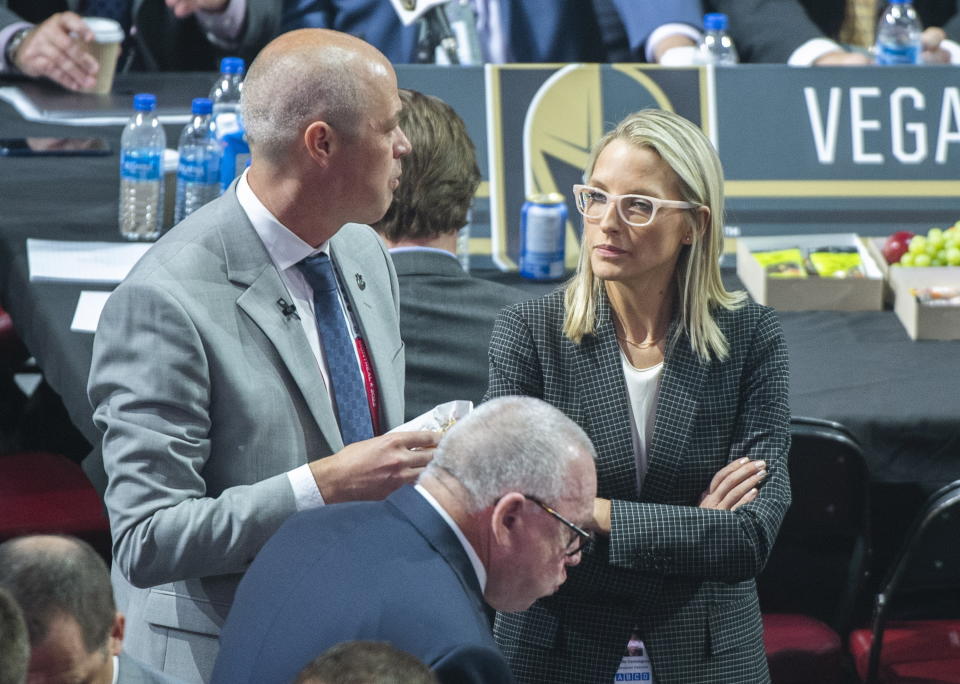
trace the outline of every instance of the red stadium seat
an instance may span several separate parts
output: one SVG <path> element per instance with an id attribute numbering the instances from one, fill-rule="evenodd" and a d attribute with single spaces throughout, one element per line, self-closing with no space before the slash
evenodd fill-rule
<path id="1" fill-rule="evenodd" d="M 70 534 L 86 540 L 104 555 L 109 555 L 110 543 L 109 526 L 102 502 L 80 466 L 62 455 L 46 452 L 22 452 L 0 455 L 0 541 L 25 534 Z"/>
<path id="2" fill-rule="evenodd" d="M 869 514 L 866 466 L 860 445 L 842 425 L 834 422 L 795 416 L 791 422 L 791 444 L 789 463 L 793 500 L 767 564 L 757 581 L 764 628 L 764 641 L 772 682 L 776 684 L 836 684 L 842 681 L 848 669 L 843 642 L 851 623 L 854 606 L 866 574 L 870 550 Z"/>
<path id="3" fill-rule="evenodd" d="M 917 517 L 904 545 L 875 597 L 872 626 L 852 631 L 849 644 L 859 678 L 869 684 L 960 684 L 960 530 L 960 479 L 932 494 Z"/>

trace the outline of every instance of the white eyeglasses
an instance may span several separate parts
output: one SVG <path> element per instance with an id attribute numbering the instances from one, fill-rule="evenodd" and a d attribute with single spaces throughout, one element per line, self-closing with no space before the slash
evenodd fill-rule
<path id="1" fill-rule="evenodd" d="M 700 205 L 683 201 L 668 200 L 636 194 L 614 195 L 594 187 L 577 184 L 573 186 L 575 201 L 578 211 L 585 217 L 593 220 L 600 219 L 606 211 L 609 202 L 616 202 L 618 214 L 623 221 L 631 226 L 642 227 L 650 224 L 661 207 L 669 208 L 690 209 L 699 207 Z"/>

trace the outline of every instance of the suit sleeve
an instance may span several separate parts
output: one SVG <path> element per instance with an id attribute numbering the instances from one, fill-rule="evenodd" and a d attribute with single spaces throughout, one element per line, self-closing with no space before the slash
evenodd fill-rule
<path id="1" fill-rule="evenodd" d="M 474 645 L 464 645 L 451 650 L 431 667 L 441 684 L 512 684 L 514 680 L 508 665 L 502 654 L 493 648 Z"/>
<path id="2" fill-rule="evenodd" d="M 736 46 L 742 62 L 767 63 L 785 63 L 796 49 L 809 40 L 826 37 L 820 29 L 811 19 L 799 0 L 710 0 L 706 3 L 712 11 L 727 13 L 729 19 L 729 32 Z"/>
<path id="3" fill-rule="evenodd" d="M 955 10 L 951 18 L 945 22 L 942 28 L 944 29 L 949 40 L 960 43 L 960 0 L 957 0 L 955 4 Z"/>
<path id="4" fill-rule="evenodd" d="M 503 396 L 522 395 L 543 398 L 543 379 L 536 348 L 531 331 L 525 320 L 512 308 L 504 308 L 496 317 L 488 351 L 489 368 L 488 379 L 488 387 L 483 401 Z"/>
<path id="5" fill-rule="evenodd" d="M 334 28 L 335 16 L 336 11 L 331 0 L 297 0 L 293 2 L 283 2 L 284 7 L 281 19 L 282 31 L 287 31 L 299 28 Z"/>
<path id="6" fill-rule="evenodd" d="M 610 542 L 609 563 L 618 567 L 723 581 L 740 581 L 757 576 L 765 565 L 791 498 L 787 462 L 790 441 L 788 396 L 789 368 L 785 342 L 779 320 L 768 310 L 758 324 L 740 382 L 739 407 L 728 460 L 745 457 L 767 461 L 768 474 L 755 500 L 733 511 L 718 511 L 689 506 L 655 504 L 616 500 L 612 502 L 612 532 Z"/>
<path id="7" fill-rule="evenodd" d="M 204 345 L 193 322 L 181 303 L 160 287 L 128 282 L 112 294 L 99 321 L 88 388 L 96 425 L 103 433 L 103 461 L 109 480 L 105 498 L 111 524 L 115 562 L 133 585 L 144 587 L 184 579 L 243 571 L 267 539 L 295 510 L 294 495 L 285 472 L 248 485 L 227 488 L 214 498 L 208 494 L 202 472 L 211 452 L 209 408 L 212 388 Z"/>
<path id="8" fill-rule="evenodd" d="M 702 23 L 701 3 L 697 0 L 672 0 L 668 2 L 638 2 L 634 0 L 612 0 L 620 16 L 627 34 L 631 53 L 638 55 L 642 55 L 642 48 L 651 32 L 660 26 L 670 23 L 684 23 L 699 29 Z"/>

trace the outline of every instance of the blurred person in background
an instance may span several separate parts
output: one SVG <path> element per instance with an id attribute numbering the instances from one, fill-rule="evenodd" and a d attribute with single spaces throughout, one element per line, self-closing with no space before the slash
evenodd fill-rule
<path id="1" fill-rule="evenodd" d="M 87 684 L 177 684 L 175 680 L 143 664 L 123 652 L 122 647 L 126 619 L 116 609 L 106 562 L 83 540 L 68 537 L 37 535 L 16 538 L 0 544 L 0 587 L 10 593 L 22 609 L 30 639 L 28 678 L 30 682 L 80 682 Z M 0 672 L 7 664 L 5 659 L 0 665 Z"/>
<path id="2" fill-rule="evenodd" d="M 329 648 L 303 669 L 292 684 L 436 684 L 437 680 L 430 669 L 415 657 L 384 642 L 362 641 L 346 641 Z"/>
<path id="3" fill-rule="evenodd" d="M 403 159 L 404 172 L 385 217 L 372 225 L 386 240 L 397 272 L 400 289 L 400 327 L 406 355 L 405 408 L 407 421 L 428 411 L 435 405 L 458 399 L 479 403 L 487 387 L 487 350 L 494 319 L 501 308 L 525 298 L 521 290 L 468 275 L 457 261 L 457 238 L 460 229 L 468 223 L 469 213 L 480 178 L 474 147 L 461 117 L 448 105 L 438 98 L 401 88 L 400 95 L 403 106 L 399 122 L 411 143 L 412 153 Z"/>
<path id="4" fill-rule="evenodd" d="M 81 16 L 107 17 L 119 22 L 126 35 L 116 71 L 217 71 L 220 56 L 236 54 L 250 61 L 259 49 L 274 35 L 280 0 L 96 0 L 0 0 L 0 75 L 20 75 L 36 78 L 45 77 L 70 90 L 93 88 L 100 65 L 82 46 L 93 39 L 93 34 Z"/>
<path id="5" fill-rule="evenodd" d="M 25 684 L 30 654 L 29 644 L 26 626 L 21 610 L 12 595 L 5 589 L 0 586 L 0 684 Z"/>
<path id="6" fill-rule="evenodd" d="M 875 62 L 868 51 L 873 46 L 879 18 L 887 0 L 853 0 L 826 2 L 819 0 L 704 0 L 708 10 L 726 13 L 729 18 L 729 32 L 736 46 L 742 62 L 760 62 L 787 63 L 795 66 L 866 65 Z M 922 35 L 922 58 L 925 63 L 960 63 L 960 0 L 912 0 L 919 18 L 925 29 Z"/>

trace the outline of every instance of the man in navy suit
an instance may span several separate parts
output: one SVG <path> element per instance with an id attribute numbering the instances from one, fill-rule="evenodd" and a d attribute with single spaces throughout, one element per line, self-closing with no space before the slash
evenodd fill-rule
<path id="1" fill-rule="evenodd" d="M 493 62 L 608 62 L 595 7 L 591 0 L 471 0 L 470 4 L 484 9 L 480 14 L 498 17 L 493 20 L 499 49 L 485 50 L 485 60 Z M 403 26 L 392 3 L 385 0 L 284 0 L 282 30 L 304 27 L 332 28 L 355 35 L 378 47 L 394 63 L 415 62 L 420 31 L 419 23 Z M 698 0 L 672 0 L 668 2 L 637 2 L 633 0 L 610 0 L 617 10 L 627 35 L 632 60 L 657 62 L 669 47 L 694 44 L 703 14 Z"/>
<path id="2" fill-rule="evenodd" d="M 221 646 L 213 677 L 213 683 L 287 684 L 312 658 L 336 643 L 351 640 L 382 640 L 421 659 L 433 669 L 441 682 L 489 684 L 514 681 L 508 667 L 492 638 L 484 601 L 502 612 L 527 609 L 536 598 L 553 594 L 566 579 L 566 567 L 579 562 L 581 548 L 590 537 L 582 529 L 592 518 L 596 485 L 593 447 L 583 431 L 558 410 L 535 398 L 505 397 L 480 406 L 447 431 L 417 485 L 400 488 L 385 501 L 343 504 L 298 514 L 289 519 L 263 548 L 240 583 L 234 604 L 221 635 Z"/>

